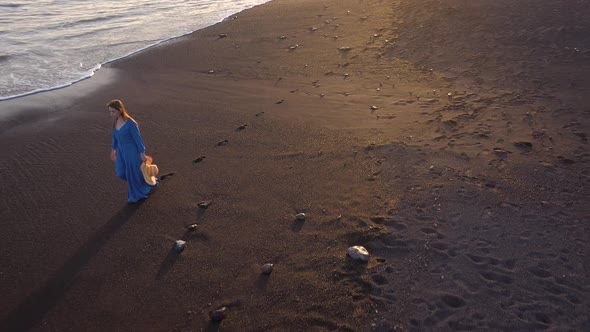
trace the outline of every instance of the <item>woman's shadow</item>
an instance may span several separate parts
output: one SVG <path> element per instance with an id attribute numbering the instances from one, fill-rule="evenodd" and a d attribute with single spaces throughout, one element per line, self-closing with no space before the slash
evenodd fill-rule
<path id="1" fill-rule="evenodd" d="M 80 248 L 47 280 L 45 284 L 30 295 L 19 305 L 8 314 L 0 323 L 0 331 L 22 331 L 31 329 L 39 323 L 50 309 L 58 303 L 73 284 L 74 278 L 99 251 L 116 232 L 122 227 L 143 204 L 144 200 L 134 204 L 129 204 L 124 207 L 105 224 Z"/>

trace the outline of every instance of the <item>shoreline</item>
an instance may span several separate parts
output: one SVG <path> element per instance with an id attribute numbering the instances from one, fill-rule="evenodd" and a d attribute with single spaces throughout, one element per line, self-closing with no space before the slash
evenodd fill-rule
<path id="1" fill-rule="evenodd" d="M 184 33 L 163 39 L 121 56 L 102 63 L 98 63 L 83 76 L 75 80 L 58 85 L 46 88 L 41 88 L 31 91 L 20 93 L 16 95 L 0 96 L 0 102 L 12 100 L 43 93 L 49 92 L 66 88 L 91 78 L 104 66 L 114 63 L 117 61 L 133 56 L 139 53 L 161 45 L 192 34 L 200 30 L 205 29 L 229 19 L 242 11 L 247 10 L 261 5 L 255 5 L 251 7 L 235 13 L 209 25 L 193 31 Z M 267 2 L 272 0 L 266 0 Z"/>
<path id="2" fill-rule="evenodd" d="M 339 0 L 274 0 L 171 42 L 116 61 L 79 85 L 16 100 L 11 104 L 22 116 L 0 118 L 1 168 L 9 175 L 0 189 L 0 210 L 8 211 L 3 236 L 0 329 L 13 330 L 299 330 L 395 331 L 445 330 L 584 329 L 590 320 L 588 291 L 586 201 L 590 196 L 587 133 L 590 122 L 585 95 L 576 93 L 587 87 L 590 70 L 583 52 L 573 53 L 559 45 L 549 49 L 546 44 L 564 39 L 559 33 L 581 29 L 574 13 L 588 11 L 580 4 L 557 11 L 559 0 L 532 8 L 506 0 L 496 5 L 465 1 L 443 5 L 433 0 L 412 2 Z M 123 100 L 140 127 L 148 151 L 166 178 L 150 198 L 135 206 L 125 204 L 126 184 L 115 177 L 109 154 L 111 127 L 104 105 L 114 97 Z M 371 255 L 367 265 L 349 259 L 348 246 L 364 245 Z M 219 323 L 210 321 L 209 312 L 225 306 L 226 318 Z M 186 249 L 180 254 L 172 250 L 175 240 L 186 240 Z M 264 263 L 275 264 L 270 276 L 260 273 Z M 551 13 L 551 23 L 533 20 Z M 198 208 L 200 201 L 212 201 L 209 209 Z M 537 31 L 537 35 L 523 37 L 519 31 Z M 39 107 L 51 108 L 50 116 L 43 116 Z M 511 6 L 511 17 L 504 16 L 503 6 Z M 294 218 L 301 211 L 309 217 L 303 221 Z M 528 20 L 513 20 L 533 10 Z M 589 39 L 580 37 L 574 42 L 583 46 Z M 472 40 L 486 40 L 476 48 Z"/>

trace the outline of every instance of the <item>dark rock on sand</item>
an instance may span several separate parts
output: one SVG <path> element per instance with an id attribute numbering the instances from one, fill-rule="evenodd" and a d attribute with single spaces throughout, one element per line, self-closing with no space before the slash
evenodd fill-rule
<path id="1" fill-rule="evenodd" d="M 507 155 L 512 153 L 512 152 L 498 148 L 494 148 L 493 150 L 496 155 L 502 157 L 508 156 Z"/>
<path id="2" fill-rule="evenodd" d="M 269 274 L 273 271 L 273 267 L 275 265 L 271 263 L 267 263 L 262 266 L 262 273 L 265 274 Z"/>
<path id="3" fill-rule="evenodd" d="M 227 309 L 226 307 L 222 307 L 220 308 L 210 312 L 209 315 L 211 320 L 217 322 L 219 322 L 226 318 L 226 313 Z"/>

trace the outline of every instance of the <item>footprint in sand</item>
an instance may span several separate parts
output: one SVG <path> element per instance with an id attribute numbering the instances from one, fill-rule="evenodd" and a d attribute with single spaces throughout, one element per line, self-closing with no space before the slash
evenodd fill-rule
<path id="1" fill-rule="evenodd" d="M 161 175 L 159 179 L 161 180 L 159 181 L 162 181 L 166 179 L 167 177 L 172 176 L 176 173 L 174 172 L 170 172 L 168 173 L 167 173 L 163 175 Z"/>
<path id="2" fill-rule="evenodd" d="M 223 140 L 217 143 L 218 146 L 222 146 L 228 144 L 228 140 Z"/>
<path id="3" fill-rule="evenodd" d="M 244 124 L 242 125 L 237 128 L 236 127 L 236 131 L 240 131 L 246 128 L 247 126 L 248 125 Z"/>
<path id="4" fill-rule="evenodd" d="M 505 160 L 501 159 L 493 159 L 488 162 L 489 167 L 493 167 L 500 171 L 501 171 L 507 167 L 508 165 L 508 164 Z"/>
<path id="5" fill-rule="evenodd" d="M 575 162 L 574 160 L 561 156 L 556 157 L 558 158 L 559 162 L 563 164 L 570 165 L 574 164 Z"/>
<path id="6" fill-rule="evenodd" d="M 279 100 L 281 101 L 278 101 L 274 104 L 281 104 L 285 101 L 283 100 Z"/>
<path id="7" fill-rule="evenodd" d="M 524 141 L 517 141 L 519 142 L 514 142 L 513 145 L 518 148 L 523 152 L 528 152 L 532 150 L 533 146 L 534 145 L 530 142 Z"/>
<path id="8" fill-rule="evenodd" d="M 207 157 L 205 156 L 201 156 L 193 160 L 193 163 L 198 163 L 202 161 Z"/>

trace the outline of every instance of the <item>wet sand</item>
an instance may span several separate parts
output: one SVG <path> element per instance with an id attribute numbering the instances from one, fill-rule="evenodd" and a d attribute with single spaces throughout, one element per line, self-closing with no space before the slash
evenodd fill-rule
<path id="1" fill-rule="evenodd" d="M 0 103 L 0 124 L 2 185 L 0 189 L 2 222 L 0 266 L 0 330 L 253 331 L 374 330 L 378 331 L 471 330 L 523 331 L 542 330 L 585 330 L 590 328 L 588 245 L 589 120 L 590 30 L 584 20 L 590 13 L 588 1 L 465 1 L 276 0 L 234 16 L 214 26 L 109 65 L 91 79 L 68 88 Z M 126 204 L 126 184 L 116 178 L 109 156 L 111 128 L 105 103 L 114 98 L 122 99 L 139 124 L 147 148 L 165 179 L 149 198 L 136 206 Z M 345 255 L 350 245 L 364 245 L 372 256 L 366 264 L 353 261 Z M 209 312 L 226 306 L 226 318 L 220 323 L 210 322 Z M 177 239 L 188 241 L 182 254 L 172 250 Z M 271 275 L 260 274 L 262 264 L 274 263 Z M 294 217 L 302 211 L 309 217 L 302 222 Z M 203 200 L 212 202 L 207 209 L 197 207 Z"/>

